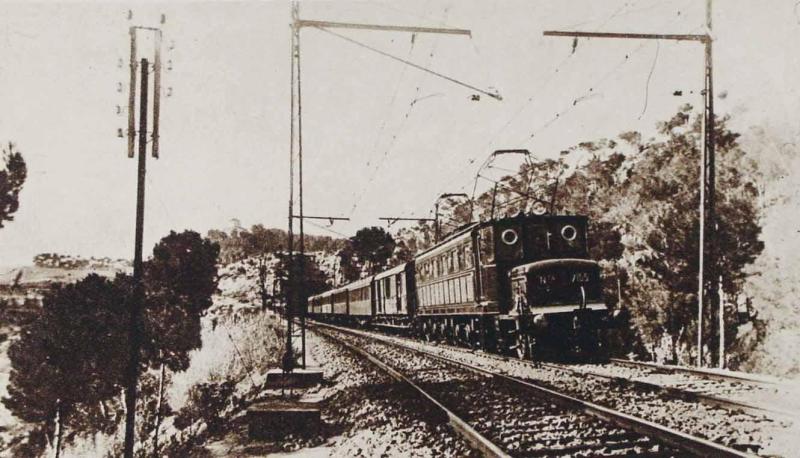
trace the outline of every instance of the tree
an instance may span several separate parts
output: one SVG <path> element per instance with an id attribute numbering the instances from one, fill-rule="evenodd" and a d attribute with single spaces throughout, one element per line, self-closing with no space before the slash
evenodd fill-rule
<path id="1" fill-rule="evenodd" d="M 360 276 L 361 272 L 365 271 L 370 274 L 378 273 L 384 268 L 394 252 L 396 243 L 393 237 L 382 228 L 378 227 L 367 227 L 359 230 L 354 236 L 349 239 L 347 244 L 339 253 L 343 274 L 348 281 L 357 280 Z"/>
<path id="2" fill-rule="evenodd" d="M 475 207 L 484 219 L 529 211 L 533 197 L 553 203 L 554 213 L 583 214 L 589 217 L 589 238 L 590 256 L 599 261 L 604 270 L 605 298 L 614 307 L 619 296 L 630 312 L 633 330 L 646 342 L 655 347 L 664 339 L 671 340 L 672 359 L 689 357 L 688 351 L 678 348 L 692 348 L 696 337 L 699 200 L 700 118 L 690 118 L 691 106 L 680 107 L 674 116 L 658 125 L 656 137 L 645 139 L 639 132 L 624 132 L 617 138 L 583 142 L 560 153 L 558 158 L 523 164 L 517 173 L 500 178 L 496 193 L 491 189 L 476 198 Z M 718 117 L 715 137 L 717 157 L 717 231 L 714 239 L 718 250 L 719 272 L 724 273 L 722 287 L 728 297 L 739 297 L 748 274 L 747 268 L 762 251 L 758 187 L 760 171 L 738 143 L 738 134 L 729 130 L 729 117 Z M 726 324 L 726 335 L 736 335 L 736 322 L 731 318 Z M 714 340 L 718 332 L 709 327 L 704 341 Z M 716 312 L 707 308 L 705 320 L 709 323 Z M 630 336 L 625 342 L 634 342 L 636 338 Z"/>
<path id="3" fill-rule="evenodd" d="M 260 224 L 255 224 L 249 230 L 243 229 L 238 229 L 229 235 L 225 231 L 213 230 L 208 231 L 207 237 L 221 246 L 220 261 L 224 264 L 240 261 L 250 257 L 263 256 L 270 253 L 276 253 L 286 250 L 288 243 L 288 233 L 282 229 L 266 228 Z M 307 252 L 319 251 L 333 253 L 344 246 L 344 240 L 325 236 L 305 235 L 305 244 Z M 299 236 L 294 234 L 295 247 L 299 242 Z"/>
<path id="4" fill-rule="evenodd" d="M 11 345 L 9 352 L 12 367 L 8 390 L 9 395 L 1 401 L 16 416 L 24 421 L 38 425 L 30 442 L 43 446 L 47 439 L 51 437 L 57 457 L 60 453 L 64 431 L 68 425 L 79 432 L 110 426 L 114 423 L 104 413 L 104 402 L 117 396 L 121 385 L 127 345 L 127 333 L 124 327 L 127 314 L 119 285 L 92 273 L 77 283 L 65 286 L 57 286 L 44 295 L 40 317 L 23 329 L 20 338 Z"/>
<path id="5" fill-rule="evenodd" d="M 305 255 L 305 263 L 297 252 L 292 258 L 294 263 L 293 280 L 297 285 L 302 275 L 302 291 L 297 291 L 296 303 L 300 303 L 303 294 L 306 298 L 324 292 L 330 288 L 327 275 L 321 270 L 317 261 L 313 256 Z M 287 255 L 280 255 L 275 270 L 276 277 L 280 283 L 280 288 L 284 303 L 288 303 L 288 299 L 287 294 L 291 289 L 289 285 L 289 261 Z"/>
<path id="6" fill-rule="evenodd" d="M 212 304 L 212 295 L 217 291 L 217 259 L 220 249 L 218 244 L 203 238 L 195 231 L 171 232 L 154 247 L 153 257 L 144 263 L 144 278 L 146 294 L 144 317 L 145 339 L 142 348 L 142 363 L 158 369 L 159 373 L 154 441 L 154 452 L 158 449 L 158 432 L 162 418 L 165 374 L 166 368 L 173 372 L 186 370 L 189 365 L 189 352 L 201 347 L 201 317 Z"/>
<path id="7" fill-rule="evenodd" d="M 13 216 L 19 207 L 19 195 L 27 176 L 27 168 L 23 157 L 20 152 L 16 151 L 13 143 L 9 142 L 7 147 L 2 150 L 2 158 L 5 165 L 5 170 L 0 169 L 0 229 L 5 221 L 13 221 Z"/>

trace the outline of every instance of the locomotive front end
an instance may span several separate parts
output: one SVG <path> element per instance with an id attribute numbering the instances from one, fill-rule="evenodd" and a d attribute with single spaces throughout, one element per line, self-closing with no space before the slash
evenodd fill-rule
<path id="1" fill-rule="evenodd" d="M 509 274 L 511 283 L 513 309 L 510 314 L 517 315 L 522 331 L 531 338 L 540 355 L 549 353 L 548 357 L 555 359 L 589 359 L 598 357 L 601 352 L 599 331 L 605 327 L 608 319 L 608 310 L 603 300 L 600 267 L 594 260 L 565 258 L 537 261 L 513 268 Z"/>

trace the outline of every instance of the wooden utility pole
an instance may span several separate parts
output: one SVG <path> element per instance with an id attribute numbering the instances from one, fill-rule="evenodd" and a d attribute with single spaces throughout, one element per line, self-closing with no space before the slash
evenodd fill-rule
<path id="1" fill-rule="evenodd" d="M 151 150 L 154 157 L 158 157 L 158 130 L 160 99 L 160 58 L 161 30 L 147 27 L 131 27 L 129 30 L 131 43 L 130 52 L 131 79 L 129 89 L 129 107 L 128 156 L 133 157 L 137 134 L 138 140 L 137 192 L 136 205 L 134 261 L 133 270 L 133 292 L 129 305 L 129 358 L 125 376 L 125 394 L 126 416 L 124 447 L 124 457 L 133 458 L 135 445 L 135 422 L 142 333 L 142 308 L 145 294 L 143 283 L 143 235 L 145 200 L 146 162 L 148 138 L 153 140 Z M 150 63 L 146 57 L 137 63 L 136 35 L 138 30 L 146 30 L 154 33 L 154 72 L 153 119 L 152 134 L 148 136 L 148 101 Z M 135 111 L 137 64 L 140 71 L 139 115 L 138 130 L 135 130 Z"/>
<path id="2" fill-rule="evenodd" d="M 295 128 L 297 121 L 297 107 L 298 103 L 296 92 L 297 81 L 299 78 L 296 74 L 296 69 L 299 64 L 299 31 L 296 25 L 299 7 L 296 2 L 292 4 L 291 53 L 291 90 L 290 101 L 291 105 L 290 140 L 290 161 L 289 192 L 287 257 L 288 262 L 286 301 L 284 311 L 287 325 L 285 352 L 282 358 L 282 368 L 285 373 L 293 371 L 295 364 L 293 344 L 293 318 L 296 301 L 295 295 L 297 290 L 294 284 L 295 279 L 294 250 L 294 183 L 295 137 Z M 303 345 L 303 354 L 305 350 Z"/>
<path id="3" fill-rule="evenodd" d="M 581 38 L 653 39 L 658 40 L 691 41 L 704 43 L 704 107 L 702 119 L 700 176 L 698 290 L 697 366 L 703 366 L 703 324 L 704 308 L 706 303 L 713 303 L 718 302 L 717 292 L 718 284 L 715 242 L 716 223 L 715 206 L 715 132 L 713 98 L 713 61 L 711 29 L 712 23 L 712 0 L 706 0 L 706 22 L 707 30 L 705 34 L 658 34 L 568 31 L 545 31 L 543 36 L 555 36 Z"/>
<path id="4" fill-rule="evenodd" d="M 302 265 L 305 261 L 304 227 L 303 222 L 306 218 L 303 213 L 303 160 L 302 137 L 302 88 L 300 58 L 300 31 L 307 26 L 332 33 L 328 29 L 337 28 L 398 32 L 469 35 L 471 31 L 462 29 L 440 28 L 348 23 L 299 19 L 299 4 L 295 0 L 292 4 L 291 44 L 291 98 L 290 157 L 290 176 L 288 254 L 290 268 L 287 283 L 289 288 L 286 307 L 287 331 L 286 351 L 283 360 L 284 371 L 291 371 L 295 363 L 295 359 L 292 341 L 293 337 L 301 337 L 301 358 L 304 365 L 305 357 L 305 317 L 307 297 L 304 290 L 304 270 L 300 269 L 296 280 L 293 273 L 294 241 L 294 218 L 299 219 L 299 250 Z M 299 215 L 294 213 L 294 176 L 295 144 L 297 153 L 298 169 L 298 199 Z M 500 95 L 489 93 L 429 70 L 416 66 L 423 70 L 498 99 Z M 294 336 L 293 319 L 296 307 L 300 309 L 300 336 Z M 396 60 L 392 55 L 372 50 Z M 333 221 L 340 218 L 322 217 Z"/>
<path id="5" fill-rule="evenodd" d="M 719 369 L 725 369 L 725 324 L 724 317 L 725 295 L 722 286 L 722 277 L 720 276 L 719 278 L 717 294 L 718 294 L 719 314 L 718 316 L 719 320 L 718 327 L 719 325 L 719 344 L 718 365 Z"/>

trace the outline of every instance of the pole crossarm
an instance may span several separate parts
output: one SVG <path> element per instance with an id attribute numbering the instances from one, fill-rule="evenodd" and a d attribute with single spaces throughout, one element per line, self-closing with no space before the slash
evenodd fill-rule
<path id="1" fill-rule="evenodd" d="M 380 217 L 377 219 L 391 222 L 402 221 L 421 221 L 432 222 L 436 220 L 433 218 L 422 218 L 402 217 Z"/>
<path id="2" fill-rule="evenodd" d="M 583 38 L 608 38 L 631 39 L 649 39 L 664 40 L 687 41 L 695 41 L 705 43 L 711 42 L 711 37 L 706 34 L 653 34 L 633 33 L 611 32 L 595 32 L 573 31 L 560 31 L 551 30 L 542 32 L 544 36 L 553 36 Z"/>
<path id="3" fill-rule="evenodd" d="M 351 218 L 345 217 L 337 217 L 319 216 L 297 215 L 292 215 L 293 218 L 312 219 L 318 220 L 335 221 L 349 221 L 350 219 Z"/>
<path id="4" fill-rule="evenodd" d="M 404 32 L 419 33 L 445 34 L 462 35 L 471 36 L 471 31 L 467 29 L 445 28 L 424 27 L 408 26 L 390 25 L 368 24 L 325 21 L 315 20 L 304 20 L 298 19 L 295 23 L 295 27 L 299 28 L 306 27 L 337 28 L 371 30 Z"/>

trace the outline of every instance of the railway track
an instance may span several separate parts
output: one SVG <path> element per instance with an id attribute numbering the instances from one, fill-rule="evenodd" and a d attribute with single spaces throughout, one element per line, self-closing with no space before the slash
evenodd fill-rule
<path id="1" fill-rule="evenodd" d="M 517 360 L 490 353 L 480 353 L 483 357 L 505 362 L 510 361 L 533 368 L 547 368 L 559 372 L 604 379 L 616 385 L 649 392 L 657 392 L 673 398 L 728 410 L 732 412 L 800 422 L 800 383 L 763 375 L 704 368 L 695 368 L 613 358 L 607 364 L 563 364 Z M 462 347 L 440 344 L 439 346 L 459 351 L 469 351 Z"/>
<path id="2" fill-rule="evenodd" d="M 763 375 L 704 368 L 695 368 L 635 361 L 613 358 L 607 364 L 563 364 L 518 360 L 490 353 L 481 353 L 481 357 L 536 368 L 545 368 L 560 372 L 606 380 L 618 386 L 649 392 L 657 392 L 669 397 L 691 402 L 698 402 L 712 407 L 725 409 L 732 412 L 800 422 L 800 383 Z M 446 344 L 436 344 L 440 347 L 462 352 L 471 350 Z"/>
<path id="3" fill-rule="evenodd" d="M 389 338 L 384 338 L 359 331 L 316 323 L 317 331 L 337 340 L 410 385 L 436 406 L 462 435 L 483 453 L 492 456 L 608 456 L 630 454 L 641 456 L 750 456 L 745 453 L 636 417 L 563 394 L 528 381 L 406 345 Z"/>
<path id="4" fill-rule="evenodd" d="M 743 412 L 753 415 L 762 415 L 800 420 L 800 386 L 786 381 L 770 377 L 709 369 L 702 369 L 625 360 L 612 358 L 608 364 L 572 365 L 545 364 L 554 369 L 611 380 L 621 385 L 662 392 L 668 396 L 689 401 L 694 401 L 736 412 Z"/>

